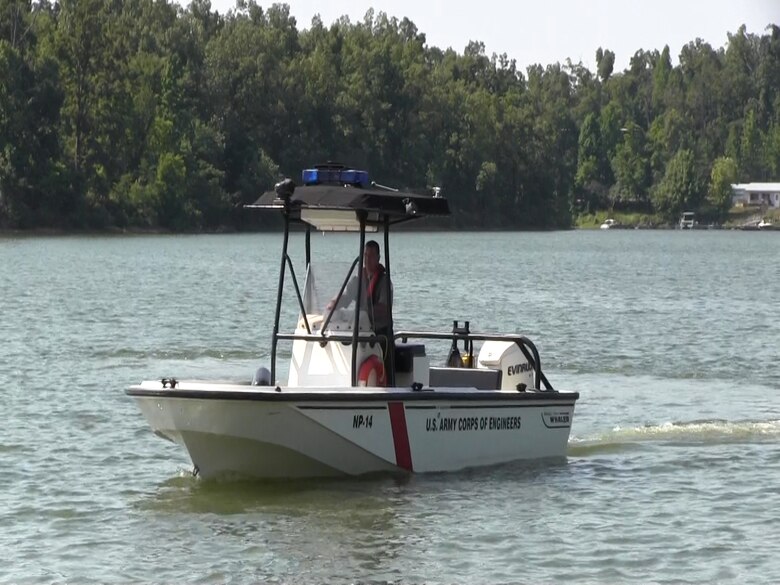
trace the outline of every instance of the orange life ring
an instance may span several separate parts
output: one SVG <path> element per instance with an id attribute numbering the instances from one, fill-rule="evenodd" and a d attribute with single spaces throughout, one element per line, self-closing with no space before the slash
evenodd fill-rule
<path id="1" fill-rule="evenodd" d="M 358 386 L 364 387 L 369 385 L 369 378 L 373 372 L 375 375 L 375 386 L 384 387 L 386 384 L 384 363 L 377 355 L 371 355 L 363 361 L 360 367 L 358 375 Z"/>

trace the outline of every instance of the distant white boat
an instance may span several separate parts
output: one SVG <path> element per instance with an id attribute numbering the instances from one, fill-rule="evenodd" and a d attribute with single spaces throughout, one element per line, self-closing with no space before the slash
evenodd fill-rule
<path id="1" fill-rule="evenodd" d="M 679 229 L 693 229 L 697 225 L 697 221 L 695 219 L 695 212 L 683 212 L 680 218 L 678 226 Z"/>
<path id="2" fill-rule="evenodd" d="M 620 225 L 613 219 L 607 219 L 600 225 L 600 229 L 604 230 L 617 228 Z"/>
<path id="3" fill-rule="evenodd" d="M 777 229 L 773 224 L 771 220 L 766 218 L 763 218 L 757 225 L 758 229 L 763 230 L 770 230 Z"/>

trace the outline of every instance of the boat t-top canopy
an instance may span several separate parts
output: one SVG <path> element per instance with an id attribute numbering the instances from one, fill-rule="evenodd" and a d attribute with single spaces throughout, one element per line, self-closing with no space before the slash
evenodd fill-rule
<path id="1" fill-rule="evenodd" d="M 284 232 L 275 317 L 271 351 L 271 379 L 275 381 L 277 344 L 280 339 L 324 342 L 328 340 L 350 343 L 357 348 L 359 340 L 371 343 L 382 342 L 390 358 L 390 382 L 392 383 L 393 352 L 387 349 L 393 342 L 391 274 L 389 235 L 391 225 L 432 215 L 449 215 L 448 201 L 435 188 L 433 196 L 401 191 L 368 182 L 368 172 L 348 168 L 337 163 L 327 163 L 302 172 L 303 185 L 299 187 L 289 178 L 277 183 L 273 191 L 266 192 L 253 204 L 245 207 L 281 210 L 284 221 Z M 288 250 L 290 224 L 298 222 L 305 223 L 305 259 L 307 277 L 311 266 L 311 228 L 323 231 L 352 231 L 360 233 L 358 253 L 343 281 L 335 300 L 341 299 L 352 275 L 364 275 L 364 253 L 367 231 L 377 231 L 380 227 L 384 234 L 384 273 L 383 284 L 386 288 L 387 308 L 389 323 L 382 335 L 360 332 L 360 312 L 366 308 L 364 303 L 354 302 L 354 324 L 349 335 L 325 333 L 337 305 L 331 307 L 319 334 L 314 337 L 307 317 L 308 313 Z M 279 324 L 286 271 L 289 269 L 307 335 L 279 333 Z M 357 385 L 357 351 L 352 351 L 352 387 Z M 362 300 L 365 278 L 356 278 L 357 286 L 354 298 Z"/>
<path id="2" fill-rule="evenodd" d="M 303 171 L 303 186 L 298 186 L 289 178 L 276 185 L 274 190 L 264 193 L 250 208 L 283 210 L 290 220 L 300 220 L 320 230 L 329 231 L 359 231 L 361 222 L 369 228 L 398 223 L 433 215 L 450 215 L 448 200 L 437 192 L 434 196 L 383 188 L 374 183 L 367 187 L 368 175 L 363 171 L 356 171 L 334 163 L 330 163 Z"/>

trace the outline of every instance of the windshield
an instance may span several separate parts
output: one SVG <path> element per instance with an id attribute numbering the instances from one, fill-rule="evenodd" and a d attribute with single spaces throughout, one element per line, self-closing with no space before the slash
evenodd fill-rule
<path id="1" fill-rule="evenodd" d="M 352 321 L 354 314 L 354 303 L 357 292 L 357 264 L 350 274 L 351 263 L 345 262 L 331 262 L 329 263 L 310 264 L 307 271 L 303 292 L 303 302 L 307 317 L 311 321 L 314 316 L 327 316 L 331 308 L 334 308 L 334 319 L 341 321 Z M 344 284 L 347 279 L 347 285 L 339 298 L 339 292 Z M 367 299 L 365 286 L 362 295 L 363 300 Z M 366 307 L 367 303 L 363 302 L 361 306 Z"/>

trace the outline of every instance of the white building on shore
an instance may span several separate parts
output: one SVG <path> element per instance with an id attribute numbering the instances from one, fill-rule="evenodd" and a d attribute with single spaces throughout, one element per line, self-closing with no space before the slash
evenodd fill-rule
<path id="1" fill-rule="evenodd" d="M 732 204 L 746 206 L 763 206 L 775 208 L 780 208 L 780 182 L 774 183 L 752 183 L 732 184 Z"/>

